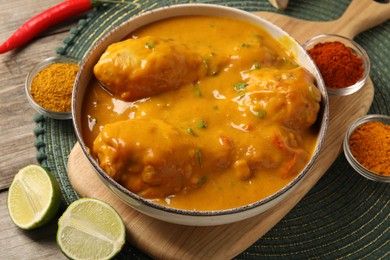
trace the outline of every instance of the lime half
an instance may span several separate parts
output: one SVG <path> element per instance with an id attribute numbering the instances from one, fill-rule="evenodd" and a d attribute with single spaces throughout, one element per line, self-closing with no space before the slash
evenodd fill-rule
<path id="1" fill-rule="evenodd" d="M 15 176 L 8 193 L 7 205 L 10 216 L 14 223 L 19 227 L 23 229 L 33 229 L 44 225 L 52 219 L 56 214 L 59 208 L 61 201 L 61 194 L 59 185 L 53 176 L 42 167 L 37 165 L 28 165 L 20 170 Z"/>
<path id="2" fill-rule="evenodd" d="M 64 254 L 71 259 L 110 259 L 116 255 L 121 249 L 125 242 L 126 230 L 123 222 L 116 210 L 106 203 L 96 199 L 88 198 L 83 198 L 72 202 L 60 218 L 58 224 L 57 239 L 57 243 Z"/>

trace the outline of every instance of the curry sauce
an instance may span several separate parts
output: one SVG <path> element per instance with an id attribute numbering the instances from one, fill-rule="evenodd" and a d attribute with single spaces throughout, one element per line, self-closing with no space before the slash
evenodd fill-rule
<path id="1" fill-rule="evenodd" d="M 182 209 L 211 210 L 227 209 L 245 205 L 269 196 L 288 184 L 306 165 L 311 157 L 317 141 L 318 130 L 313 127 L 319 111 L 321 96 L 310 73 L 296 63 L 294 55 L 260 27 L 238 20 L 219 17 L 188 16 L 173 18 L 157 22 L 137 30 L 126 39 L 109 47 L 96 65 L 94 71 L 96 77 L 107 87 L 103 89 L 96 79 L 90 80 L 89 93 L 85 98 L 83 110 L 83 133 L 86 144 L 106 172 L 125 187 L 143 197 L 164 205 Z"/>

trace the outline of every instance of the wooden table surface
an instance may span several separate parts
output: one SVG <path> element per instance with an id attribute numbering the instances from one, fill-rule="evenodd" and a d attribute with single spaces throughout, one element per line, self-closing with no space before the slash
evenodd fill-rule
<path id="1" fill-rule="evenodd" d="M 36 123 L 31 119 L 35 113 L 26 99 L 24 88 L 24 81 L 27 74 L 37 62 L 48 57 L 55 55 L 55 49 L 63 45 L 62 41 L 69 33 L 69 29 L 75 26 L 78 19 L 73 18 L 47 31 L 22 48 L 0 55 L 0 166 L 0 259 L 66 259 L 56 245 L 55 238 L 57 226 L 55 221 L 48 226 L 32 231 L 26 232 L 16 227 L 10 218 L 6 206 L 8 188 L 14 176 L 19 169 L 29 164 L 37 164 L 34 144 L 35 138 L 33 131 Z M 4 42 L 20 25 L 38 13 L 60 2 L 60 0 L 0 0 L 0 43 Z"/>

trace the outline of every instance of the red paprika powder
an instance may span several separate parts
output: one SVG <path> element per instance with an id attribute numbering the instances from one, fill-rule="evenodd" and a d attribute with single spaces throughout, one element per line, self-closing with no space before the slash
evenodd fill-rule
<path id="1" fill-rule="evenodd" d="M 308 52 L 316 64 L 324 80 L 326 86 L 330 88 L 341 88 L 350 86 L 356 83 L 363 75 L 364 70 L 363 61 L 360 57 L 353 53 L 351 49 L 350 49 L 341 42 L 336 41 L 332 42 L 318 43 L 311 49 Z"/>

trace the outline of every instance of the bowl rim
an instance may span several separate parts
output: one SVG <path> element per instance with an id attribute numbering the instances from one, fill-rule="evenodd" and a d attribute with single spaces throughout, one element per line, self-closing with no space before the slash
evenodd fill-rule
<path id="1" fill-rule="evenodd" d="M 83 140 L 82 134 L 77 124 L 77 120 L 73 120 L 76 136 L 82 150 L 92 165 L 95 171 L 100 178 L 106 181 L 120 192 L 134 200 L 139 204 L 150 207 L 163 213 L 169 214 L 171 213 L 182 216 L 195 216 L 199 217 L 222 216 L 231 215 L 253 209 L 280 198 L 286 193 L 292 190 L 307 174 L 316 160 L 323 145 L 329 121 L 329 101 L 325 85 L 314 62 L 298 42 L 288 33 L 273 23 L 261 17 L 254 14 L 237 8 L 214 4 L 194 3 L 189 3 L 185 4 L 178 4 L 161 7 L 141 13 L 131 17 L 113 29 L 97 41 L 83 60 L 77 77 L 72 99 L 72 110 L 73 118 L 77 118 L 76 111 L 76 103 L 77 83 L 80 79 L 80 76 L 84 69 L 84 65 L 88 63 L 92 52 L 100 44 L 109 38 L 110 35 L 118 30 L 125 25 L 145 16 L 167 11 L 169 15 L 163 18 L 152 20 L 157 21 L 172 17 L 196 15 L 199 9 L 210 11 L 210 9 L 221 11 L 222 10 L 230 14 L 234 13 L 241 15 L 246 18 L 255 19 L 274 28 L 285 35 L 295 44 L 296 48 L 301 48 L 313 68 L 316 72 L 320 81 L 316 84 L 322 85 L 324 89 L 321 91 L 322 97 L 321 104 L 322 102 L 321 112 L 322 118 L 317 118 L 321 125 L 319 129 L 317 141 L 310 160 L 305 167 L 292 181 L 276 192 L 258 201 L 245 205 L 233 208 L 217 210 L 192 210 L 182 209 L 165 206 L 144 198 L 130 191 L 118 183 L 105 172 L 91 155 Z M 181 11 L 185 8 L 192 8 L 191 11 Z M 117 195 L 118 195 L 108 184 L 107 186 Z M 139 28 L 147 24 L 141 24 L 136 28 Z M 226 15 L 212 15 L 218 16 L 229 17 Z M 211 15 L 207 11 L 205 15 Z"/>
<path id="2" fill-rule="evenodd" d="M 39 113 L 45 116 L 55 119 L 61 120 L 65 120 L 72 119 L 72 111 L 63 112 L 59 111 L 53 111 L 45 108 L 37 103 L 34 99 L 30 92 L 31 88 L 32 80 L 34 79 L 35 75 L 48 66 L 52 64 L 60 62 L 61 63 L 67 62 L 71 62 L 80 65 L 81 60 L 75 57 L 64 55 L 56 55 L 44 59 L 37 63 L 33 67 L 26 76 L 24 84 L 25 89 L 25 93 L 28 101 L 34 110 Z"/>
<path id="3" fill-rule="evenodd" d="M 313 42 L 321 39 L 325 39 L 328 37 L 333 37 L 335 42 L 337 38 L 344 42 L 348 42 L 354 47 L 358 54 L 357 54 L 362 60 L 364 69 L 362 77 L 354 84 L 346 87 L 340 88 L 334 88 L 326 87 L 327 91 L 329 95 L 338 96 L 344 96 L 352 94 L 360 90 L 365 84 L 369 77 L 371 66 L 370 58 L 364 48 L 354 40 L 342 35 L 336 34 L 320 34 L 315 36 L 314 36 L 303 43 L 302 46 L 307 52 L 309 50 L 308 46 Z M 317 42 L 320 43 L 321 41 Z"/>
<path id="4" fill-rule="evenodd" d="M 359 162 L 356 159 L 353 155 L 350 149 L 349 140 L 353 132 L 359 127 L 365 124 L 365 123 L 378 121 L 387 124 L 385 125 L 390 125 L 390 116 L 386 115 L 378 114 L 368 114 L 357 119 L 352 122 L 348 128 L 344 138 L 343 146 L 344 154 L 346 158 L 349 163 L 354 169 L 357 172 L 364 177 L 372 181 L 377 181 L 381 182 L 390 183 L 390 176 L 381 175 L 370 170 L 365 167 Z"/>

